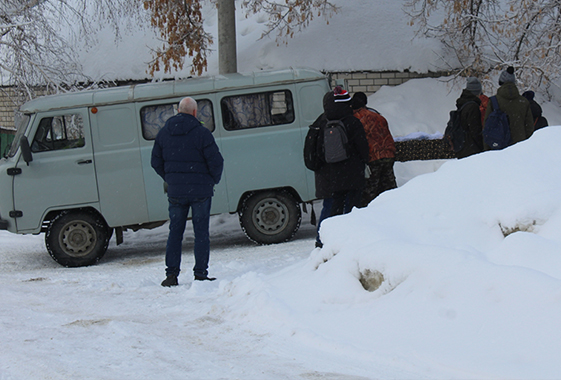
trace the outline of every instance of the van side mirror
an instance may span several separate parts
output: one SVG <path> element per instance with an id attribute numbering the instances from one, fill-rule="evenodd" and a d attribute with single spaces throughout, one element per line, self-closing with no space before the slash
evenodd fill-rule
<path id="1" fill-rule="evenodd" d="M 20 140 L 20 145 L 22 152 L 22 156 L 24 160 L 27 164 L 29 167 L 29 163 L 33 161 L 33 159 L 30 147 L 29 142 L 26 136 L 22 136 Z"/>

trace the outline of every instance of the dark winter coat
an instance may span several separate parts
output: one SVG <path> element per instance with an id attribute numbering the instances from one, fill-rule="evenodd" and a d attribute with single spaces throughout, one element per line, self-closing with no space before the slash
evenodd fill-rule
<path id="1" fill-rule="evenodd" d="M 180 113 L 166 120 L 165 126 L 158 133 L 152 150 L 151 165 L 168 185 L 168 196 L 173 198 L 180 197 L 203 198 L 212 196 L 214 186 L 220 182 L 223 169 L 223 158 L 211 132 L 207 129 L 191 114 Z"/>
<path id="2" fill-rule="evenodd" d="M 347 160 L 336 163 L 324 164 L 315 174 L 316 198 L 331 198 L 335 192 L 341 192 L 353 190 L 362 190 L 365 179 L 365 164 L 369 159 L 369 148 L 364 129 L 360 121 L 351 114 L 350 102 L 334 103 L 327 93 L 324 99 L 324 112 L 314 123 L 313 125 L 321 128 L 325 126 L 328 120 L 342 120 L 347 132 L 349 152 L 350 156 Z"/>
<path id="3" fill-rule="evenodd" d="M 542 116 L 542 109 L 540 105 L 533 99 L 529 100 L 530 103 L 530 107 L 534 121 L 534 130 L 537 130 L 546 126 L 548 126 L 548 122 L 546 118 Z"/>
<path id="4" fill-rule="evenodd" d="M 528 100 L 519 94 L 519 92 L 515 84 L 511 82 L 507 82 L 500 86 L 496 95 L 500 109 L 508 115 L 511 135 L 511 145 L 529 138 L 532 134 L 534 130 L 534 122 Z M 493 110 L 493 106 L 491 101 L 489 101 L 485 117 L 486 119 Z M 487 145 L 484 149 L 490 149 Z"/>
<path id="5" fill-rule="evenodd" d="M 456 101 L 456 105 L 458 109 L 465 105 L 460 114 L 460 119 L 461 125 L 466 132 L 466 140 L 464 146 L 460 151 L 456 153 L 456 158 L 463 158 L 483 151 L 483 144 L 481 118 L 480 107 L 481 102 L 480 98 L 468 90 L 464 89 L 460 96 Z"/>

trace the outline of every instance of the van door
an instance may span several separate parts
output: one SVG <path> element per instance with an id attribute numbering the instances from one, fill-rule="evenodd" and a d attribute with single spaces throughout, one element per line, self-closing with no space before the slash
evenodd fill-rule
<path id="1" fill-rule="evenodd" d="M 98 195 L 90 127 L 87 108 L 70 110 L 47 112 L 35 116 L 28 139 L 29 139 L 33 160 L 28 166 L 20 156 L 17 166 L 21 169 L 21 173 L 14 176 L 14 210 L 20 214 L 16 219 L 17 232 L 38 232 L 41 226 L 42 219 L 48 210 L 55 209 L 66 209 L 89 205 L 98 202 Z"/>
<path id="2" fill-rule="evenodd" d="M 91 108 L 90 117 L 92 128 L 92 137 L 95 148 L 95 160 L 101 213 L 110 227 L 133 225 L 149 222 L 145 193 L 138 133 L 138 122 L 135 116 L 135 107 L 133 103 L 126 104 L 101 106 Z"/>

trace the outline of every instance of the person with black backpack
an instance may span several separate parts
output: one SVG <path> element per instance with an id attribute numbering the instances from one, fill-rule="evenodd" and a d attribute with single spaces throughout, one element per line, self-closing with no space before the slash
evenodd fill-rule
<path id="1" fill-rule="evenodd" d="M 305 142 L 304 159 L 307 167 L 315 172 L 316 197 L 324 200 L 324 208 L 321 212 L 317 227 L 318 235 L 316 242 L 316 247 L 321 247 L 322 243 L 319 237 L 319 231 L 322 220 L 328 217 L 342 214 L 360 205 L 362 191 L 365 179 L 365 165 L 369 157 L 369 148 L 364 129 L 360 121 L 353 116 L 353 111 L 351 107 L 351 98 L 347 91 L 337 85 L 334 90 L 325 94 L 323 100 L 324 113 L 320 115 L 310 127 L 307 140 L 314 138 L 313 143 Z"/>
<path id="2" fill-rule="evenodd" d="M 456 101 L 456 114 L 451 112 L 451 123 L 458 122 L 457 126 L 450 125 L 445 132 L 445 136 L 449 138 L 456 157 L 460 159 L 483 151 L 483 146 L 481 116 L 480 107 L 481 102 L 480 97 L 482 90 L 481 82 L 476 77 L 469 77 L 467 81 L 466 87 Z M 454 136 L 451 131 L 457 127 L 459 136 Z M 452 120 L 457 116 L 457 121 Z"/>
<path id="3" fill-rule="evenodd" d="M 495 97 L 491 97 L 486 112 L 484 129 L 483 133 L 485 150 L 494 149 L 492 142 L 485 137 L 490 126 L 490 120 L 494 120 L 490 116 L 500 110 L 507 116 L 510 135 L 510 140 L 504 145 L 509 146 L 529 138 L 534 133 L 534 122 L 531 111 L 530 104 L 527 99 L 520 95 L 516 83 L 514 68 L 510 66 L 500 74 L 499 81 L 500 86 Z M 503 148 L 501 144 L 497 149 Z M 497 106 L 492 105 L 495 101 Z"/>

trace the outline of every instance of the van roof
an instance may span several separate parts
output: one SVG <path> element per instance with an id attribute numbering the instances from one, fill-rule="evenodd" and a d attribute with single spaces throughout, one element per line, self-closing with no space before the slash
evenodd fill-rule
<path id="1" fill-rule="evenodd" d="M 27 113 L 77 107 L 86 107 L 160 99 L 211 93 L 233 88 L 258 87 L 275 84 L 314 81 L 325 79 L 325 75 L 318 71 L 312 69 L 298 68 L 290 68 L 282 70 L 266 71 L 259 71 L 248 73 L 240 73 L 185 79 L 181 80 L 123 86 L 93 90 L 88 90 L 40 97 L 27 102 L 19 108 L 21 112 Z"/>

